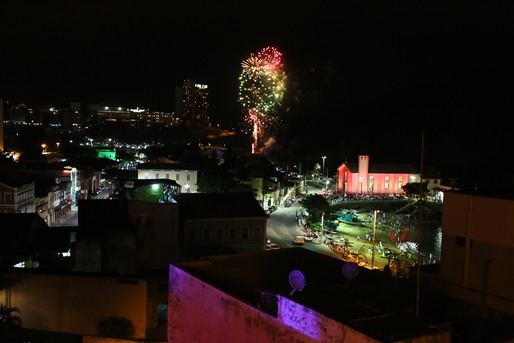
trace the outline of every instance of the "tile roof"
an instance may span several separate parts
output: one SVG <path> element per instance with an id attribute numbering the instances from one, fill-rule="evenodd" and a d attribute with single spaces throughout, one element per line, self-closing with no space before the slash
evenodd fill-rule
<path id="1" fill-rule="evenodd" d="M 242 217 L 267 217 L 266 213 L 251 193 L 243 192 L 238 193 L 183 193 L 176 197 L 180 206 L 182 214 L 184 218 L 219 218 Z"/>

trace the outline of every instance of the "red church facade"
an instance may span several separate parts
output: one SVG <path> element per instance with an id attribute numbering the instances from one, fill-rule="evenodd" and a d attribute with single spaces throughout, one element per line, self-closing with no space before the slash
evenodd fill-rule
<path id="1" fill-rule="evenodd" d="M 337 192 L 343 194 L 366 195 L 376 195 L 380 194 L 391 195 L 395 195 L 404 193 L 402 187 L 408 183 L 421 182 L 421 176 L 418 169 L 412 165 L 398 164 L 370 164 L 369 156 L 365 155 L 358 155 L 358 163 L 344 163 L 337 168 L 338 172 L 338 177 Z"/>

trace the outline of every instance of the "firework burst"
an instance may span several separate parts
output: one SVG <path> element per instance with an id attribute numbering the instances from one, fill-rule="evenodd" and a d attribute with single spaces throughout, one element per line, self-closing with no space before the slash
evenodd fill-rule
<path id="1" fill-rule="evenodd" d="M 277 110 L 281 104 L 285 90 L 285 84 L 286 76 L 283 68 L 282 55 L 275 47 L 267 47 L 255 54 L 250 54 L 249 58 L 242 62 L 242 72 L 239 79 L 240 80 L 239 99 L 246 116 L 246 122 L 252 131 L 253 139 L 252 152 L 257 151 L 270 136 L 274 128 L 278 121 Z"/>

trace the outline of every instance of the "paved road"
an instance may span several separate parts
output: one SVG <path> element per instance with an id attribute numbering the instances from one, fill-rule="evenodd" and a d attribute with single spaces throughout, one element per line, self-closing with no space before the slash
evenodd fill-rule
<path id="1" fill-rule="evenodd" d="M 75 208 L 70 211 L 66 214 L 62 216 L 61 217 L 59 222 L 52 225 L 50 226 L 53 227 L 67 227 L 78 226 L 78 208 L 75 207 Z"/>

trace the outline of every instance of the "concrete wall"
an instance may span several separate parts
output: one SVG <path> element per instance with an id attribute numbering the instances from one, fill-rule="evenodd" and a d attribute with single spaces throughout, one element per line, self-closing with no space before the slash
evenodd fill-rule
<path id="1" fill-rule="evenodd" d="M 443 206 L 442 241 L 440 279 L 446 283 L 446 289 L 454 296 L 483 306 L 514 313 L 514 274 L 510 272 L 514 258 L 514 236 L 511 229 L 514 224 L 514 201 L 455 192 L 446 192 Z"/>
<path id="2" fill-rule="evenodd" d="M 514 223 L 514 200 L 495 198 L 455 192 L 445 192 L 443 207 L 443 233 L 451 235 L 464 237 L 468 236 L 472 239 L 486 242 L 497 245 L 514 248 L 514 235 L 512 235 L 512 227 Z"/>
<path id="3" fill-rule="evenodd" d="M 137 239 L 144 243 L 138 246 L 137 254 L 138 258 L 137 264 L 140 269 L 159 269 L 166 270 L 170 262 L 179 260 L 181 251 L 179 239 L 178 214 L 178 204 L 164 203 L 151 203 L 140 201 L 128 201 L 128 212 L 130 220 L 137 229 Z"/>
<path id="4" fill-rule="evenodd" d="M 144 338 L 146 329 L 147 301 L 147 282 L 139 279 L 126 279 L 106 277 L 67 276 L 60 275 L 25 273 L 2 273 L 2 278 L 15 280 L 15 284 L 5 290 L 4 299 L 0 299 L 0 303 L 20 309 L 24 328 L 29 329 L 87 335 L 96 335 L 98 322 L 112 316 L 124 317 L 130 320 L 134 326 L 135 332 L 134 338 Z"/>
<path id="5" fill-rule="evenodd" d="M 259 343 L 271 343 L 300 342 L 307 343 L 322 342 L 326 343 L 353 342 L 379 342 L 343 325 L 286 298 L 279 297 L 278 316 L 275 317 L 258 309 L 256 304 L 247 304 L 193 277 L 176 267 L 170 265 L 168 316 L 168 343 L 197 342 L 221 343 L 232 342 Z"/>
<path id="6" fill-rule="evenodd" d="M 149 341 L 134 340 L 122 339 L 108 338 L 100 337 L 88 336 L 84 336 L 82 340 L 82 343 L 142 343 L 146 342 L 157 343 L 166 343 L 166 341 L 157 341 L 153 340 Z"/>

